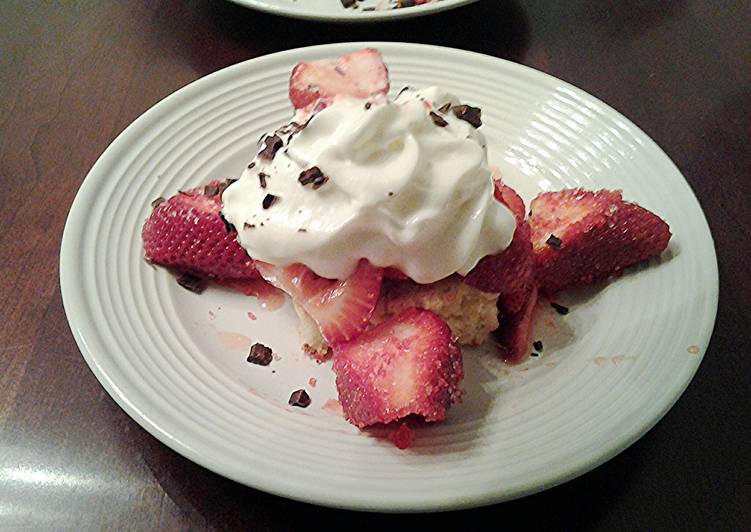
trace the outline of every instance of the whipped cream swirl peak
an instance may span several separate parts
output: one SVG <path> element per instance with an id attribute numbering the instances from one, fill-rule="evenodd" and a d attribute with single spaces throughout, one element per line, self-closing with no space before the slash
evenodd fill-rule
<path id="1" fill-rule="evenodd" d="M 238 180 L 223 193 L 223 216 L 238 229 L 238 240 L 252 258 L 281 266 L 301 262 L 323 277 L 342 279 L 352 273 L 362 257 L 379 267 L 394 266 L 419 283 L 431 283 L 455 273 L 466 275 L 482 257 L 499 252 L 510 243 L 516 225 L 509 209 L 495 200 L 484 135 L 475 127 L 478 118 L 466 107 L 460 107 L 457 98 L 437 87 L 420 90 L 405 89 L 393 101 L 340 98 L 310 118 L 303 128 L 296 121 L 267 137 L 261 151 Z"/>

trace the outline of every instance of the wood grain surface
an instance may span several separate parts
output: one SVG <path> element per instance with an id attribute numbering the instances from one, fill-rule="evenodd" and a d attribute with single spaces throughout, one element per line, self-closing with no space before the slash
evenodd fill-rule
<path id="1" fill-rule="evenodd" d="M 221 0 L 3 1 L 0 7 L 0 301 L 0 527 L 67 530 L 234 530 L 299 530 L 316 525 L 366 528 L 447 526 L 465 529 L 670 530 L 742 530 L 751 527 L 750 407 L 751 358 L 751 268 L 749 264 L 751 225 L 751 8 L 747 1 L 600 1 L 488 0 L 430 17 L 369 25 L 340 25 L 297 21 L 264 15 Z M 632 447 L 589 474 L 538 495 L 482 509 L 438 515 L 365 515 L 295 503 L 236 484 L 189 462 L 152 438 L 115 405 L 86 366 L 69 331 L 62 306 L 58 276 L 60 240 L 69 207 L 88 170 L 114 137 L 146 109 L 190 81 L 239 61 L 298 46 L 357 40 L 415 41 L 465 48 L 523 63 L 573 83 L 615 107 L 651 135 L 683 171 L 703 206 L 715 239 L 720 269 L 721 291 L 717 323 L 705 360 L 690 387 L 664 419 Z"/>

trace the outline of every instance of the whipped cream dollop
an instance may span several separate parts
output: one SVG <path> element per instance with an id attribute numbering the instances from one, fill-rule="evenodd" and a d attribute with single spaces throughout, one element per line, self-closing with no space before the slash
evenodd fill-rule
<path id="1" fill-rule="evenodd" d="M 511 211 L 494 199 L 494 186 L 487 160 L 486 142 L 483 134 L 467 120 L 458 118 L 451 108 L 460 104 L 456 97 L 438 88 L 433 87 L 418 91 L 406 89 L 393 101 L 341 98 L 313 116 L 303 128 L 295 122 L 266 137 L 264 147 L 240 178 L 223 193 L 223 215 L 238 230 L 238 240 L 252 258 L 281 266 L 302 262 L 322 278 L 343 279 L 352 273 L 362 257 L 379 267 L 394 266 L 419 283 L 432 283 L 457 272 L 465 276 L 484 256 L 497 253 L 509 245 L 516 225 Z"/>

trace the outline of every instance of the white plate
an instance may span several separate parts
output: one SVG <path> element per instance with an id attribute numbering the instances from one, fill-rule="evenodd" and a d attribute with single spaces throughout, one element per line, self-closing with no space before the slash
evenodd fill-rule
<path id="1" fill-rule="evenodd" d="M 354 22 L 369 22 L 421 16 L 458 7 L 477 0 L 434 0 L 429 3 L 406 8 L 392 9 L 365 12 L 364 8 L 373 7 L 381 4 L 383 0 L 362 0 L 357 2 L 358 9 L 344 8 L 340 0 L 229 0 L 235 3 L 247 7 L 272 14 L 297 18 L 321 21 Z"/>
<path id="2" fill-rule="evenodd" d="M 248 485 L 291 498 L 337 507 L 389 511 L 420 511 L 475 506 L 514 498 L 550 487 L 592 469 L 630 445 L 658 421 L 682 393 L 698 367 L 710 337 L 717 306 L 717 268 L 712 239 L 700 207 L 680 172 L 652 140 L 620 114 L 578 88 L 527 67 L 466 51 L 403 43 L 348 43 L 293 50 L 241 63 L 200 79 L 163 100 L 128 127 L 103 154 L 87 176 L 70 211 L 61 249 L 61 284 L 66 313 L 83 356 L 107 391 L 133 419 L 171 448 L 211 470 Z M 318 365 L 299 351 L 293 309 L 263 310 L 256 299 L 213 288 L 199 296 L 181 289 L 166 271 L 148 266 L 142 258 L 140 231 L 153 199 L 217 178 L 237 176 L 254 153 L 258 136 L 291 116 L 286 94 L 289 71 L 296 62 L 336 56 L 367 45 L 382 49 L 391 73 L 393 86 L 441 84 L 483 110 L 484 130 L 491 144 L 491 158 L 527 199 L 539 190 L 574 186 L 622 188 L 626 197 L 660 213 L 670 224 L 674 235 L 665 257 L 596 289 L 559 298 L 573 309 L 567 317 L 547 316 L 538 335 L 545 342 L 543 356 L 516 367 L 503 367 L 490 347 L 465 351 L 466 401 L 452 409 L 445 424 L 418 430 L 415 446 L 406 451 L 348 424 L 330 407 L 336 395 L 329 364 Z M 271 346 L 282 357 L 266 368 L 245 363 L 246 348 L 255 340 Z M 286 405 L 291 391 L 305 387 L 314 401 L 306 410 Z M 552 318 L 556 329 L 543 325 Z"/>

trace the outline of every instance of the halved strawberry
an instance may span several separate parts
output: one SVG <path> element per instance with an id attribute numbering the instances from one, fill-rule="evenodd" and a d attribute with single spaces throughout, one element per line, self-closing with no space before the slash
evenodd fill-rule
<path id="1" fill-rule="evenodd" d="M 514 364 L 523 361 L 530 354 L 532 344 L 531 335 L 534 322 L 534 312 L 538 297 L 537 288 L 532 284 L 526 293 L 526 297 L 519 296 L 523 301 L 520 309 L 514 314 L 507 315 L 501 318 L 501 324 L 496 334 L 502 348 L 502 356 L 507 363 Z"/>
<path id="2" fill-rule="evenodd" d="M 387 94 L 389 90 L 389 82 L 388 71 L 378 50 L 371 48 L 367 48 L 334 59 L 300 63 L 295 66 L 290 77 L 289 97 L 294 107 L 299 110 L 320 100 L 329 100 L 336 96 L 344 95 L 361 98 L 374 97 Z"/>
<path id="3" fill-rule="evenodd" d="M 514 190 L 497 180 L 495 191 L 495 198 L 508 207 L 516 217 L 516 227 L 512 241 L 507 248 L 497 254 L 484 257 L 465 278 L 465 282 L 478 289 L 487 292 L 499 293 L 508 295 L 526 291 L 533 278 L 532 246 L 530 239 L 531 231 L 528 223 L 524 220 L 525 210 L 523 201 Z M 509 312 L 515 312 L 519 308 L 511 308 Z"/>
<path id="4" fill-rule="evenodd" d="M 336 384 L 341 405 L 348 420 L 359 428 L 379 423 L 389 423 L 412 414 L 422 417 L 427 421 L 442 421 L 448 408 L 460 399 L 459 383 L 463 377 L 461 352 L 446 323 L 432 311 L 412 308 L 364 332 L 352 341 L 334 347 L 333 369 L 336 374 Z"/>
<path id="5" fill-rule="evenodd" d="M 668 224 L 651 212 L 633 203 L 623 201 L 620 191 L 601 190 L 594 192 L 577 189 L 570 189 L 565 191 L 540 193 L 532 202 L 530 219 L 536 276 L 541 291 L 546 294 L 552 294 L 566 288 L 592 283 L 618 273 L 625 268 L 660 254 L 667 246 L 671 235 Z"/>
<path id="6" fill-rule="evenodd" d="M 155 207 L 142 229 L 142 238 L 146 259 L 152 263 L 201 276 L 225 279 L 245 279 L 258 277 L 253 261 L 238 243 L 236 231 L 226 225 L 221 216 L 221 192 L 227 183 L 212 181 L 208 185 L 177 194 Z"/>
<path id="7" fill-rule="evenodd" d="M 343 280 L 331 280 L 320 277 L 300 263 L 285 267 L 278 267 L 257 260 L 256 266 L 262 277 L 268 282 L 287 293 L 317 324 L 323 337 L 330 346 L 351 340 L 357 336 L 365 329 L 379 297 L 382 278 L 382 270 L 371 265 L 368 261 L 363 259 L 351 276 Z"/>

